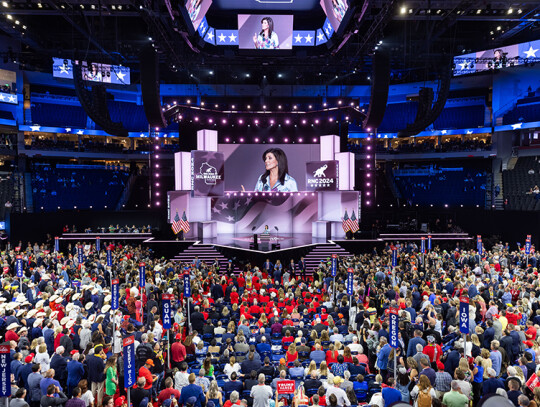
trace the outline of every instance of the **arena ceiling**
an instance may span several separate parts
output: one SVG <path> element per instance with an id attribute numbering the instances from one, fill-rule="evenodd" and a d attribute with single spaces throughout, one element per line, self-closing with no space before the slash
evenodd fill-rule
<path id="1" fill-rule="evenodd" d="M 323 46 L 271 56 L 239 53 L 227 47 L 205 46 L 189 28 L 180 11 L 184 3 L 177 0 L 154 1 L 148 0 L 3 0 L 0 6 L 0 33 L 15 40 L 1 50 L 3 58 L 15 60 L 26 69 L 50 72 L 52 68 L 51 57 L 57 57 L 126 65 L 136 74 L 138 70 L 138 54 L 143 47 L 153 44 L 160 54 L 162 80 L 174 83 L 260 83 L 264 80 L 283 84 L 368 84 L 371 70 L 371 58 L 376 46 L 391 54 L 394 81 L 426 80 L 438 73 L 436 68 L 442 57 L 539 38 L 540 3 L 536 1 L 509 2 L 505 1 L 446 0 L 440 1 L 351 0 L 352 15 L 346 26 L 333 40 L 331 46 Z M 317 0 L 303 0 L 298 7 L 277 4 L 272 11 L 278 14 L 289 13 L 295 16 L 295 29 L 324 25 L 325 15 Z M 207 14 L 208 25 L 234 27 L 237 14 L 254 11 L 247 7 L 252 0 L 214 0 Z"/>

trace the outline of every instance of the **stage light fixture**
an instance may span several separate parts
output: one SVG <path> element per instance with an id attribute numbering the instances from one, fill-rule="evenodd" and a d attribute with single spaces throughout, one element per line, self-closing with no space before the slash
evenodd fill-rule
<path id="1" fill-rule="evenodd" d="M 226 124 L 227 122 L 227 120 L 226 119 L 222 119 L 222 124 Z"/>
<path id="2" fill-rule="evenodd" d="M 270 121 L 271 126 L 272 125 L 276 122 L 272 119 Z"/>
<path id="3" fill-rule="evenodd" d="M 513 12 L 513 8 L 509 8 L 508 10 L 508 14 L 512 14 Z"/>
<path id="4" fill-rule="evenodd" d="M 195 117 L 194 119 L 197 123 L 199 121 L 199 117 Z"/>
<path id="5" fill-rule="evenodd" d="M 201 101 L 200 105 L 203 106 L 205 106 L 205 102 L 203 101 Z"/>
<path id="6" fill-rule="evenodd" d="M 9 20 L 12 20 L 13 17 L 9 14 L 7 16 L 6 14 L 6 18 Z"/>
<path id="7" fill-rule="evenodd" d="M 274 142 L 274 139 L 273 138 L 269 138 L 269 142 L 272 143 Z"/>
<path id="8" fill-rule="evenodd" d="M 302 121 L 302 125 L 303 123 L 305 125 L 307 122 L 304 118 Z"/>
<path id="9" fill-rule="evenodd" d="M 315 119 L 315 124 L 319 124 L 319 119 Z"/>
<path id="10" fill-rule="evenodd" d="M 520 14 L 522 13 L 522 9 L 518 9 L 517 13 Z"/>
<path id="11" fill-rule="evenodd" d="M 265 105 L 263 105 L 263 110 L 266 110 L 267 106 Z"/>
<path id="12" fill-rule="evenodd" d="M 244 142 L 244 138 L 240 138 L 239 140 L 242 144 Z"/>
<path id="13" fill-rule="evenodd" d="M 303 142 L 303 138 L 299 138 L 298 141 L 298 142 L 302 143 Z"/>
<path id="14" fill-rule="evenodd" d="M 239 119 L 238 123 L 241 124 L 243 124 L 243 120 L 241 119 Z"/>
<path id="15" fill-rule="evenodd" d="M 259 124 L 259 120 L 257 119 L 253 122 L 257 125 Z"/>
<path id="16" fill-rule="evenodd" d="M 400 14 L 405 14 L 407 9 L 405 8 L 407 7 L 403 6 L 400 8 Z"/>
<path id="17" fill-rule="evenodd" d="M 186 103 L 189 104 L 191 104 L 191 100 L 189 99 L 187 99 Z"/>
<path id="18" fill-rule="evenodd" d="M 257 143 L 259 142 L 259 138 L 255 138 L 254 140 L 256 144 Z"/>
<path id="19" fill-rule="evenodd" d="M 211 118 L 210 117 L 208 121 L 210 122 L 208 123 L 213 123 L 213 119 Z"/>
<path id="20" fill-rule="evenodd" d="M 288 143 L 289 139 L 288 138 L 284 138 L 284 142 L 287 143 Z"/>
<path id="21" fill-rule="evenodd" d="M 288 124 L 286 125 L 290 124 L 290 120 L 288 119 L 286 119 L 285 122 L 285 124 Z"/>
<path id="22" fill-rule="evenodd" d="M 229 138 L 225 138 L 225 142 L 228 142 L 226 143 L 230 142 L 230 139 Z"/>
<path id="23" fill-rule="evenodd" d="M 307 106 L 310 108 L 308 109 L 312 109 L 312 105 Z"/>
<path id="24" fill-rule="evenodd" d="M 313 143 L 316 143 L 317 142 L 317 138 L 313 138 Z"/>

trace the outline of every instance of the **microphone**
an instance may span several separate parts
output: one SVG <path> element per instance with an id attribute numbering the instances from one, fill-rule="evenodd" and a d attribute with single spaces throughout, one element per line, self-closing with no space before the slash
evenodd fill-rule
<path id="1" fill-rule="evenodd" d="M 252 228 L 252 232 L 255 231 L 255 230 L 257 227 L 258 226 L 253 226 Z"/>
<path id="2" fill-rule="evenodd" d="M 279 231 L 278 227 L 276 226 L 274 227 L 276 231 Z"/>

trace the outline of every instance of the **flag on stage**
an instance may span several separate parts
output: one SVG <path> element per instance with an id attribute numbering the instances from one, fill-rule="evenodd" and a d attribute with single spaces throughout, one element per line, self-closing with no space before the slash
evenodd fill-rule
<path id="1" fill-rule="evenodd" d="M 174 234 L 178 234 L 182 229 L 181 224 L 181 220 L 177 211 L 176 214 L 172 224 L 172 229 L 174 233 Z"/>
<path id="2" fill-rule="evenodd" d="M 351 232 L 355 233 L 356 232 L 360 229 L 358 223 L 354 210 L 353 209 L 352 215 L 349 222 L 351 226 Z"/>
<path id="3" fill-rule="evenodd" d="M 345 212 L 342 222 L 342 226 L 345 233 L 351 230 L 350 223 L 349 224 L 349 219 L 348 214 L 346 209 Z"/>
<path id="4" fill-rule="evenodd" d="M 180 221 L 180 225 L 182 230 L 186 233 L 190 231 L 190 226 L 188 220 L 186 216 L 185 210 L 184 209 L 183 215 Z"/>

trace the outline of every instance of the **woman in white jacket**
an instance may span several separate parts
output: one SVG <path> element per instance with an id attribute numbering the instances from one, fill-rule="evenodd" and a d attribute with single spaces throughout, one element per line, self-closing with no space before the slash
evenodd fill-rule
<path id="1" fill-rule="evenodd" d="M 36 355 L 34 359 L 34 363 L 39 364 L 41 373 L 43 373 L 50 369 L 50 357 L 47 351 L 47 347 L 44 343 L 40 345 L 39 344 Z"/>

